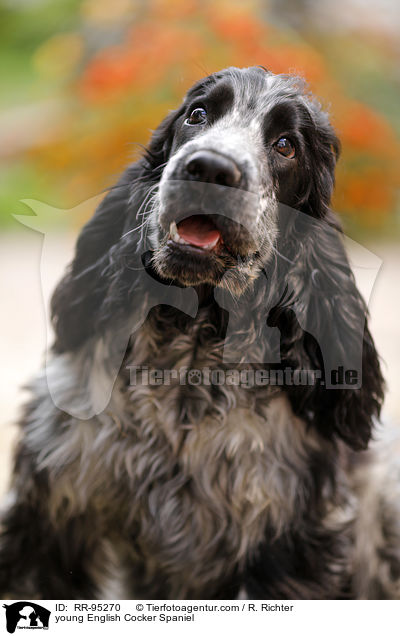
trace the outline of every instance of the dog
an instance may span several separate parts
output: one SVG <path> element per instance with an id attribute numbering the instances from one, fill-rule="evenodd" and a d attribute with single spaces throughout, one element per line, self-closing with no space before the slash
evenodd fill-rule
<path id="1" fill-rule="evenodd" d="M 369 443 L 379 419 L 384 387 L 378 356 L 367 325 L 367 309 L 360 295 L 343 246 L 340 223 L 329 208 L 340 146 L 326 113 L 298 77 L 274 74 L 261 67 L 223 69 L 197 82 L 153 134 L 149 147 L 109 191 L 79 236 L 74 257 L 51 302 L 55 340 L 47 367 L 31 385 L 32 397 L 23 414 L 11 488 L 2 518 L 0 541 L 0 591 L 4 598 L 57 599 L 209 599 L 297 599 L 398 598 L 400 594 L 400 491 L 394 463 Z M 182 369 L 193 371 L 189 382 Z"/>

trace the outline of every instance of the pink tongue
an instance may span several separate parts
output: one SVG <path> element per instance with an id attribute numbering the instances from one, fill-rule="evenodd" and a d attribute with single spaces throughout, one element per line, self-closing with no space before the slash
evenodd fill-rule
<path id="1" fill-rule="evenodd" d="M 220 237 L 220 233 L 216 228 L 213 222 L 205 216 L 196 215 L 187 218 L 179 223 L 177 227 L 180 237 L 189 243 L 193 245 L 201 247 L 217 241 Z"/>

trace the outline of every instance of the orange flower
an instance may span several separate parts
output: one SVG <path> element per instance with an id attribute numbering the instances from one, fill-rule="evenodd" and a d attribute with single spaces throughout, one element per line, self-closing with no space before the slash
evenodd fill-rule
<path id="1" fill-rule="evenodd" d="M 236 44 L 246 44 L 250 43 L 261 42 L 263 37 L 266 37 L 268 29 L 257 20 L 245 12 L 240 10 L 230 14 L 213 10 L 208 13 L 209 25 L 216 35 L 224 41 Z"/>
<path id="2" fill-rule="evenodd" d="M 78 85 L 83 96 L 88 99 L 94 99 L 119 93 L 131 85 L 140 69 L 141 60 L 133 55 L 123 47 L 111 47 L 103 51 L 93 58 L 86 68 L 82 77 Z"/>
<path id="3" fill-rule="evenodd" d="M 391 126 L 378 113 L 362 103 L 353 102 L 346 105 L 341 117 L 338 121 L 338 129 L 342 139 L 343 146 L 348 146 L 361 151 L 369 151 L 380 156 L 389 157 L 399 156 L 399 146 Z"/>
<path id="4" fill-rule="evenodd" d="M 348 213 L 358 218 L 365 224 L 371 227 L 380 227 L 395 205 L 396 189 L 393 179 L 393 175 L 387 173 L 383 166 L 372 165 L 362 168 L 358 167 L 356 172 L 351 172 L 344 164 L 338 174 L 337 187 L 333 204 L 337 211 Z"/>

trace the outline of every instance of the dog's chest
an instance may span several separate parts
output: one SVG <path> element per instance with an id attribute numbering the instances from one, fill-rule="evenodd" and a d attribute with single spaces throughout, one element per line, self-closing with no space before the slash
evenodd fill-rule
<path id="1" fill-rule="evenodd" d="M 171 387 L 161 392 L 153 387 L 141 386 L 132 392 L 132 417 L 135 423 L 137 439 L 128 470 L 133 477 L 132 488 L 136 502 L 131 511 L 133 523 L 140 520 L 136 539 L 140 546 L 140 552 L 146 554 L 146 566 L 151 570 L 164 572 L 174 589 L 175 597 L 186 594 L 191 585 L 196 590 L 230 574 L 228 570 L 240 565 L 263 540 L 268 523 L 277 531 L 286 525 L 301 500 L 301 482 L 305 471 L 306 441 L 302 422 L 294 418 L 287 400 L 282 396 L 275 398 L 257 414 L 247 405 L 237 406 L 238 394 L 218 396 L 225 403 L 230 402 L 231 408 L 205 410 L 203 417 L 192 423 L 182 418 L 182 405 L 179 400 L 179 391 Z M 298 471 L 293 471 L 293 464 L 297 465 Z M 185 591 L 178 587 L 185 584 Z M 203 394 L 203 406 L 207 399 Z"/>
<path id="2" fill-rule="evenodd" d="M 276 532 L 285 527 L 302 501 L 302 485 L 308 470 L 307 457 L 315 441 L 305 430 L 304 423 L 293 415 L 289 402 L 283 394 L 272 397 L 266 387 L 258 393 L 236 385 L 189 382 L 160 374 L 152 378 L 138 370 L 150 367 L 148 360 L 158 359 L 160 369 L 203 368 L 210 359 L 216 368 L 219 354 L 206 347 L 193 351 L 193 338 L 182 336 L 167 349 L 149 354 L 149 339 L 138 337 L 130 359 L 124 362 L 136 371 L 129 384 L 116 387 L 111 405 L 113 413 L 129 431 L 127 439 L 121 443 L 118 462 L 121 487 L 126 488 L 128 482 L 129 522 L 135 529 L 135 540 L 144 559 L 148 577 L 164 574 L 173 587 L 172 598 L 187 594 L 190 586 L 195 594 L 201 594 L 201 588 L 230 574 L 227 570 L 239 567 L 264 539 L 267 524 Z"/>

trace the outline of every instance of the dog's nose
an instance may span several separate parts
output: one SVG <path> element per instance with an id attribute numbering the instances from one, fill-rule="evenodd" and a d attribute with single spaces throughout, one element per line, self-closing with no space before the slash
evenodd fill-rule
<path id="1" fill-rule="evenodd" d="M 185 167 L 191 178 L 199 181 L 233 187 L 238 186 L 241 179 L 241 173 L 237 165 L 230 159 L 218 153 L 205 150 L 200 150 L 191 155 L 188 159 Z"/>

